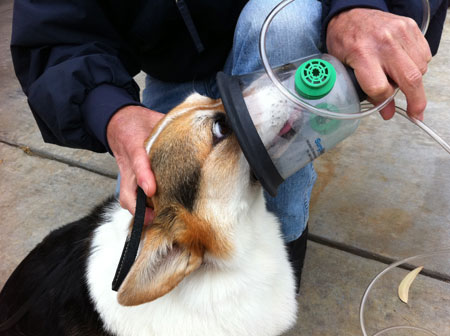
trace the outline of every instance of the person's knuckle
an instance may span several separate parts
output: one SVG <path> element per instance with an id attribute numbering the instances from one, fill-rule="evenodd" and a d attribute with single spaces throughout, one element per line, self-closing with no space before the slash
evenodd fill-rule
<path id="1" fill-rule="evenodd" d="M 398 18 L 392 23 L 391 28 L 394 30 L 398 32 L 403 32 L 407 30 L 407 24 L 406 20 L 405 20 L 401 18 Z"/>
<path id="2" fill-rule="evenodd" d="M 357 59 L 362 60 L 366 58 L 366 48 L 363 46 L 365 45 L 355 43 L 347 48 L 349 49 L 348 52 L 353 58 Z"/>
<path id="3" fill-rule="evenodd" d="M 412 30 L 416 28 L 417 28 L 417 24 L 414 19 L 413 19 L 409 17 L 402 17 L 401 24 L 401 29 L 404 30 Z"/>
<path id="4" fill-rule="evenodd" d="M 427 43 L 426 46 L 426 52 L 425 59 L 428 64 L 432 59 L 432 54 L 430 49 Z"/>
<path id="5" fill-rule="evenodd" d="M 377 98 L 381 98 L 387 96 L 389 92 L 390 87 L 388 83 L 384 83 L 376 82 L 375 83 L 371 83 L 367 85 L 368 86 L 364 88 L 365 93 L 366 92 L 369 97 Z"/>
<path id="6" fill-rule="evenodd" d="M 422 100 L 420 100 L 416 105 L 417 112 L 420 113 L 424 111 L 427 105 L 427 101 L 424 99 Z"/>
<path id="7" fill-rule="evenodd" d="M 409 87 L 415 89 L 419 88 L 422 84 L 422 72 L 417 68 L 410 70 L 409 71 L 405 73 L 405 84 Z"/>
<path id="8" fill-rule="evenodd" d="M 396 43 L 396 40 L 393 35 L 392 30 L 390 27 L 382 27 L 376 32 L 379 42 L 380 40 L 381 45 L 388 47 L 390 47 Z"/>
<path id="9" fill-rule="evenodd" d="M 420 100 L 411 105 L 412 104 L 408 105 L 408 108 L 410 115 L 415 116 L 420 115 L 425 109 L 427 104 L 426 100 Z"/>
<path id="10" fill-rule="evenodd" d="M 363 43 L 364 44 L 356 45 L 352 45 L 352 46 L 348 48 L 348 52 L 347 56 L 346 61 L 349 64 L 356 64 L 360 65 L 363 64 L 365 65 L 370 64 L 374 61 L 372 61 L 375 56 L 372 48 L 369 46 Z"/>
<path id="11" fill-rule="evenodd" d="M 421 64 L 419 68 L 419 70 L 423 76 L 427 71 L 428 69 L 428 64 L 425 62 Z"/>
<path id="12" fill-rule="evenodd" d="M 394 31 L 400 36 L 401 36 L 405 37 L 412 33 L 410 32 L 416 33 L 417 27 L 417 25 L 413 19 L 406 17 L 399 17 L 392 26 Z"/>

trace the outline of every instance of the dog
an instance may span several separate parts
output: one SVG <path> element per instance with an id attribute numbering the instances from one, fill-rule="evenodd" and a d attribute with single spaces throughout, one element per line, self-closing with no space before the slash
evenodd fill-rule
<path id="1" fill-rule="evenodd" d="M 0 294 L 0 324 L 19 316 L 9 329 L 0 334 L 7 336 L 18 335 L 50 336 L 55 335 L 89 335 L 150 336 L 191 335 L 200 336 L 279 335 L 288 330 L 296 321 L 297 306 L 294 277 L 281 234 L 279 220 L 266 210 L 262 187 L 254 177 L 235 136 L 227 123 L 227 117 L 221 101 L 193 94 L 171 111 L 154 129 L 146 143 L 146 147 L 157 184 L 156 194 L 150 200 L 154 208 L 155 217 L 152 223 L 144 227 L 138 256 L 117 293 L 110 288 L 124 243 L 129 233 L 133 217 L 127 210 L 121 208 L 117 199 L 111 198 L 96 208 L 88 216 L 53 231 L 24 259 L 10 277 Z"/>

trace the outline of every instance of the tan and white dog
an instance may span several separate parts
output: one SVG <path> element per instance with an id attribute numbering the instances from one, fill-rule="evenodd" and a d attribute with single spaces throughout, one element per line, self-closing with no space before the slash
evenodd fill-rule
<path id="1" fill-rule="evenodd" d="M 279 335 L 290 328 L 296 320 L 296 303 L 294 278 L 281 235 L 279 222 L 266 208 L 261 186 L 254 178 L 236 139 L 226 122 L 226 115 L 220 101 L 194 94 L 168 114 L 155 128 L 147 144 L 147 149 L 157 183 L 157 191 L 152 200 L 156 216 L 152 224 L 145 228 L 138 257 L 118 292 L 111 291 L 111 284 L 132 219 L 130 213 L 120 207 L 118 201 L 113 199 L 100 206 L 89 216 L 53 232 L 30 253 L 11 276 L 0 295 L 0 323 L 15 313 L 30 296 L 44 286 L 43 294 L 31 303 L 29 310 L 5 335 L 82 335 L 164 336 L 169 335 L 224 335 Z"/>

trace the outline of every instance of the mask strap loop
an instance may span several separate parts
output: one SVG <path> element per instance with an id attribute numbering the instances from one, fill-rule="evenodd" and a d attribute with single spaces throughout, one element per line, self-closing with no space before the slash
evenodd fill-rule
<path id="1" fill-rule="evenodd" d="M 122 283 L 129 272 L 136 258 L 142 234 L 145 216 L 146 200 L 146 196 L 143 190 L 138 185 L 136 207 L 133 226 L 131 233 L 127 238 L 122 253 L 114 278 L 112 284 L 112 289 L 117 292 Z"/>

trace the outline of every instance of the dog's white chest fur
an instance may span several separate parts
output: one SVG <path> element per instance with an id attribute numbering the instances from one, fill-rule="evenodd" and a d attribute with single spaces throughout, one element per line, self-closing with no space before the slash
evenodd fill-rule
<path id="1" fill-rule="evenodd" d="M 167 294 L 151 302 L 132 307 L 121 306 L 117 301 L 117 293 L 111 290 L 111 284 L 126 236 L 131 214 L 119 207 L 110 210 L 110 217 L 96 230 L 88 264 L 88 287 L 93 301 L 104 322 L 106 329 L 119 336 L 131 336 L 208 335 L 223 336 L 253 335 L 257 336 L 270 335 L 278 335 L 287 330 L 296 320 L 296 305 L 293 275 L 282 240 L 277 219 L 265 209 L 262 193 L 250 208 L 249 214 L 235 228 L 235 243 L 233 256 L 228 260 L 215 263 L 205 255 L 205 264 L 188 276 L 174 289 Z"/>

